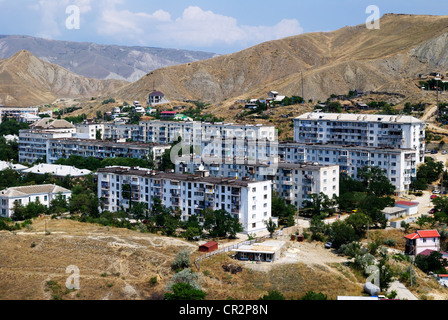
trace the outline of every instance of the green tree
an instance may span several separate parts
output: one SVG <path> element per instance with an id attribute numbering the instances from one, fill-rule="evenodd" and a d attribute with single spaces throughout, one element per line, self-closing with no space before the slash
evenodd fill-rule
<path id="1" fill-rule="evenodd" d="M 278 193 L 272 191 L 271 202 L 271 216 L 279 218 L 279 224 L 285 224 L 288 226 L 292 226 L 295 224 L 294 221 L 295 215 L 297 210 L 296 210 L 295 206 L 286 203 L 285 199 L 278 196 Z"/>
<path id="2" fill-rule="evenodd" d="M 202 211 L 204 218 L 204 229 L 207 230 L 212 237 L 222 237 L 235 238 L 236 234 L 243 231 L 243 227 L 240 222 L 238 218 L 231 215 L 226 211 L 221 209 L 215 211 L 208 209 Z"/>
<path id="3" fill-rule="evenodd" d="M 260 300 L 286 300 L 283 294 L 280 292 L 276 290 L 270 290 L 267 295 L 263 295 L 263 296 L 258 299 Z"/>
<path id="4" fill-rule="evenodd" d="M 268 222 L 267 220 L 266 223 L 265 221 L 266 226 L 271 238 L 272 238 L 275 231 L 277 227 L 277 226 L 274 221 L 273 223 L 273 221 L 271 217 Z"/>
<path id="5" fill-rule="evenodd" d="M 49 213 L 52 214 L 58 214 L 63 213 L 67 211 L 69 206 L 66 200 L 62 194 L 63 193 L 58 193 L 53 200 L 51 200 L 49 208 Z"/>
<path id="6" fill-rule="evenodd" d="M 165 300 L 190 300 L 188 301 L 197 300 L 205 300 L 206 296 L 206 293 L 201 290 L 193 288 L 190 284 L 184 283 L 180 282 L 182 283 L 177 283 L 175 284 L 171 287 L 172 293 L 170 292 L 165 293 Z"/>
<path id="7" fill-rule="evenodd" d="M 341 245 L 350 243 L 354 241 L 358 241 L 360 240 L 354 228 L 349 224 L 345 221 L 337 220 L 331 225 L 331 229 L 329 231 L 330 235 L 330 239 L 333 243 L 333 245 L 337 250 Z"/>
<path id="8" fill-rule="evenodd" d="M 320 217 L 325 216 L 330 216 L 334 214 L 335 210 L 335 206 L 336 204 L 334 200 L 329 198 L 327 195 L 322 192 L 318 194 L 309 194 L 309 200 L 304 200 L 304 211 L 305 211 L 312 216 L 316 216 L 316 215 Z"/>
<path id="9" fill-rule="evenodd" d="M 391 183 L 387 177 L 384 170 L 378 167 L 367 166 L 358 170 L 358 176 L 366 188 L 366 192 L 377 197 L 388 196 L 394 194 L 395 187 Z"/>
<path id="10" fill-rule="evenodd" d="M 415 265 L 419 268 L 425 273 L 432 272 L 436 274 L 446 274 L 447 270 L 445 269 L 448 267 L 448 263 L 443 257 L 442 253 L 436 251 L 432 251 L 429 256 L 421 255 L 417 255 L 415 259 Z"/>

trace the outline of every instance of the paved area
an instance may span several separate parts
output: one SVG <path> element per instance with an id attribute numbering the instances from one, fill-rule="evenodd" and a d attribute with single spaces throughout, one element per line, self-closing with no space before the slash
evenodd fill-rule
<path id="1" fill-rule="evenodd" d="M 390 292 L 394 290 L 397 292 L 397 299 L 415 300 L 419 300 L 418 298 L 414 296 L 412 292 L 407 289 L 403 284 L 398 281 L 394 281 L 391 285 L 388 291 Z"/>

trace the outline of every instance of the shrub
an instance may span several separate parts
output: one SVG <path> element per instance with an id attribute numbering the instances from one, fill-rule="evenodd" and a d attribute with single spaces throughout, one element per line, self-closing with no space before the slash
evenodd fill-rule
<path id="1" fill-rule="evenodd" d="M 324 294 L 320 292 L 321 293 L 316 293 L 312 291 L 308 291 L 300 300 L 327 300 L 327 296 Z"/>
<path id="2" fill-rule="evenodd" d="M 178 252 L 171 266 L 172 270 L 176 270 L 188 268 L 190 267 L 190 252 L 187 250 L 183 250 L 179 252 Z"/>
<path id="3" fill-rule="evenodd" d="M 281 292 L 274 290 L 273 291 L 269 291 L 267 295 L 265 295 L 258 300 L 285 300 L 285 298 Z"/>
<path id="4" fill-rule="evenodd" d="M 194 287 L 187 283 L 184 283 L 180 282 L 182 283 L 177 283 L 172 286 L 172 293 L 165 293 L 165 299 L 168 300 L 204 300 L 206 296 L 206 293 L 199 289 L 195 289 Z"/>
<path id="5" fill-rule="evenodd" d="M 395 240 L 397 239 L 391 238 L 389 239 L 385 239 L 383 240 L 383 244 L 387 246 L 393 247 L 395 246 L 397 241 Z"/>

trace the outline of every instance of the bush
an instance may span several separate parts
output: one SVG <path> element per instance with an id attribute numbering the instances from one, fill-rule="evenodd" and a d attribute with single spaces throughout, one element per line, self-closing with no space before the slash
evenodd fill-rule
<path id="1" fill-rule="evenodd" d="M 308 291 L 300 300 L 327 300 L 327 296 L 324 294 L 320 292 L 321 293 L 316 293 L 312 291 Z"/>
<path id="2" fill-rule="evenodd" d="M 165 299 L 168 300 L 204 300 L 206 296 L 206 293 L 199 289 L 196 289 L 189 284 L 187 283 L 177 283 L 172 286 L 172 293 L 165 293 Z"/>
<path id="3" fill-rule="evenodd" d="M 187 250 L 183 250 L 179 252 L 178 252 L 171 266 L 172 270 L 176 270 L 188 268 L 190 267 L 190 252 Z"/>
<path id="4" fill-rule="evenodd" d="M 187 268 L 173 275 L 170 281 L 167 285 L 166 290 L 168 291 L 172 290 L 172 287 L 176 284 L 181 283 L 185 283 L 190 285 L 195 289 L 196 289 L 200 290 L 201 288 L 197 281 L 199 277 L 199 275 L 191 270 L 190 268 Z"/>
<path id="5" fill-rule="evenodd" d="M 397 239 L 391 238 L 389 239 L 385 239 L 383 240 L 383 244 L 387 246 L 393 247 L 395 246 L 397 241 L 395 240 Z"/>
<path id="6" fill-rule="evenodd" d="M 258 300 L 285 300 L 285 298 L 281 292 L 274 290 L 273 291 L 269 291 L 267 295 L 265 295 Z"/>

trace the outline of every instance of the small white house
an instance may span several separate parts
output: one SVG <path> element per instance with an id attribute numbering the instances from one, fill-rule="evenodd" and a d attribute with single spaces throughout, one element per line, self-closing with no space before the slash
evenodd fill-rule
<path id="1" fill-rule="evenodd" d="M 394 219 L 407 216 L 407 212 L 408 212 L 406 208 L 398 207 L 387 207 L 383 209 L 382 212 L 385 216 L 385 218 L 389 221 L 393 219 Z"/>
<path id="2" fill-rule="evenodd" d="M 418 207 L 419 203 L 418 202 L 404 201 L 399 201 L 395 202 L 395 207 L 402 208 L 406 210 L 408 216 L 413 215 L 418 213 Z"/>
<path id="3" fill-rule="evenodd" d="M 13 214 L 14 203 L 17 202 L 24 206 L 31 202 L 38 202 L 48 207 L 53 199 L 59 194 L 64 198 L 68 200 L 71 196 L 71 191 L 56 185 L 50 184 L 45 185 L 33 185 L 29 186 L 13 187 L 0 191 L 0 216 L 10 218 Z"/>
<path id="4" fill-rule="evenodd" d="M 405 249 L 405 253 L 411 255 L 416 255 L 420 254 L 426 250 L 429 249 L 429 250 L 438 251 L 440 250 L 440 235 L 437 230 L 420 230 L 416 232 L 405 236 L 406 242 Z"/>

